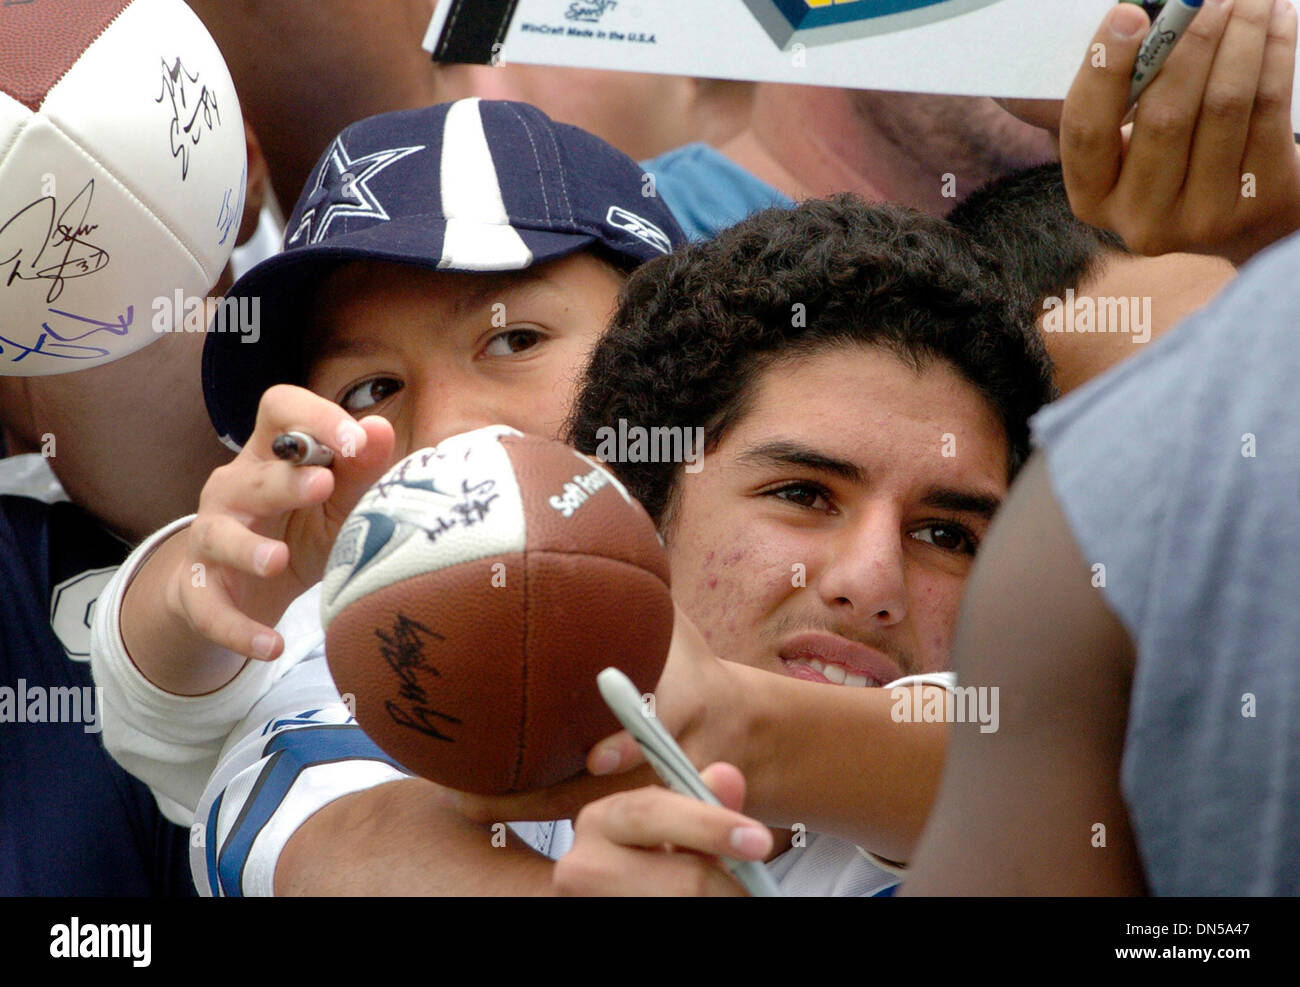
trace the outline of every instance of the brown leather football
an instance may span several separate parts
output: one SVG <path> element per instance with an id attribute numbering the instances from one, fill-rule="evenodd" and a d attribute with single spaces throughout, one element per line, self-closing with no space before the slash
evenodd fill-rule
<path id="1" fill-rule="evenodd" d="M 642 508 L 604 468 L 560 443 L 496 426 L 456 436 L 402 460 L 364 496 L 343 527 L 331 554 L 322 592 L 328 663 L 341 693 L 354 698 L 356 719 L 371 738 L 409 770 L 450 788 L 495 795 L 544 787 L 582 771 L 589 747 L 620 727 L 597 692 L 596 674 L 609 664 L 621 668 L 644 693 L 655 686 L 666 659 L 673 623 L 667 559 L 654 527 Z"/>
<path id="2" fill-rule="evenodd" d="M 44 0 L 44 2 L 4 3 L 0 10 L 0 90 L 35 112 L 40 109 L 50 91 L 69 71 L 87 50 L 132 1 L 130 0 Z"/>

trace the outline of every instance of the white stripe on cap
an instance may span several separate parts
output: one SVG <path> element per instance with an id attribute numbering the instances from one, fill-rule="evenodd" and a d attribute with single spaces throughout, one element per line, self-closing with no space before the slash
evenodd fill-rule
<path id="1" fill-rule="evenodd" d="M 481 116 L 478 97 L 459 101 L 451 106 L 446 116 L 441 164 L 442 206 L 447 225 L 439 267 L 486 271 L 524 269 L 532 263 L 533 255 L 516 230 L 511 227 Z"/>

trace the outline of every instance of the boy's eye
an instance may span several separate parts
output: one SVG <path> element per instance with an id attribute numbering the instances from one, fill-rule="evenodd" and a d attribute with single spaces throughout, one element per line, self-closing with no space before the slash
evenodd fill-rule
<path id="1" fill-rule="evenodd" d="M 974 555 L 977 543 L 974 537 L 962 526 L 949 523 L 934 523 L 911 533 L 912 537 L 937 547 L 945 551 Z"/>
<path id="2" fill-rule="evenodd" d="M 545 338 L 540 331 L 528 329 L 513 329 L 498 334 L 489 340 L 484 350 L 484 355 L 496 357 L 512 355 L 533 348 Z"/>
<path id="3" fill-rule="evenodd" d="M 375 377 L 355 385 L 347 390 L 339 400 L 339 404 L 351 413 L 362 412 L 380 403 L 402 389 L 402 382 L 391 377 Z"/>
<path id="4" fill-rule="evenodd" d="M 794 483 L 769 491 L 768 495 L 805 508 L 824 510 L 830 509 L 831 505 L 828 492 L 823 488 L 815 484 L 805 483 Z"/>

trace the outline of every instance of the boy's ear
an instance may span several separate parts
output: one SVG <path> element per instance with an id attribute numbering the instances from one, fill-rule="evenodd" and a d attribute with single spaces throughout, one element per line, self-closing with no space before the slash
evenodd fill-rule
<path id="1" fill-rule="evenodd" d="M 251 125 L 246 119 L 244 125 L 246 139 L 248 170 L 244 211 L 236 241 L 236 245 L 242 245 L 256 232 L 259 222 L 260 213 L 264 204 L 269 177 L 267 163 L 257 136 Z"/>

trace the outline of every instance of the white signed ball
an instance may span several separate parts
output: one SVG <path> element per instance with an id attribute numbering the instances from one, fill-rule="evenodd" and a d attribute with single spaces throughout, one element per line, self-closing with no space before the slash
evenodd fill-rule
<path id="1" fill-rule="evenodd" d="M 232 251 L 242 215 L 246 180 L 246 145 L 241 111 L 228 70 L 214 41 L 183 0 L 37 0 L 0 6 L 0 375 L 39 376 L 87 369 L 130 354 L 178 327 L 189 299 L 204 297 L 216 282 Z"/>

